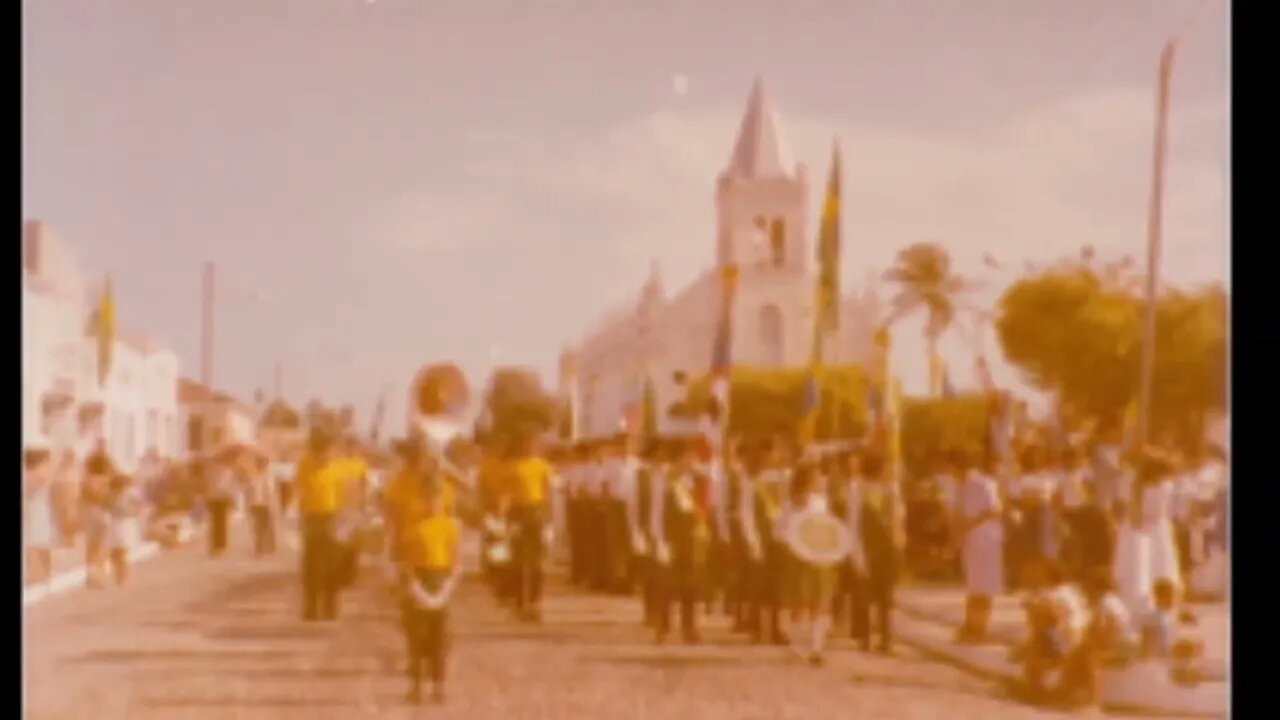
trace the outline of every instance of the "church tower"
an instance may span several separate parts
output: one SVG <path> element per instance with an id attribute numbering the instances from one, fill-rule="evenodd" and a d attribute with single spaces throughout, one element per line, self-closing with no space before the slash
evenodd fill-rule
<path id="1" fill-rule="evenodd" d="M 718 179 L 716 198 L 718 223 L 717 263 L 736 263 L 741 271 L 734 320 L 734 363 L 770 367 L 803 365 L 811 343 L 805 340 L 812 326 L 813 284 L 810 273 L 811 251 L 806 216 L 808 208 L 808 178 L 803 164 L 792 165 L 780 131 L 780 123 L 761 79 L 755 80 L 728 164 Z"/>
<path id="2" fill-rule="evenodd" d="M 718 240 L 717 258 L 720 263 L 737 262 L 744 268 L 755 266 L 802 273 L 806 271 L 810 259 L 805 220 L 807 207 L 808 185 L 806 169 L 801 163 L 792 167 L 779 127 L 779 121 L 764 87 L 762 79 L 757 78 L 753 86 L 728 165 L 720 175 L 717 188 Z"/>

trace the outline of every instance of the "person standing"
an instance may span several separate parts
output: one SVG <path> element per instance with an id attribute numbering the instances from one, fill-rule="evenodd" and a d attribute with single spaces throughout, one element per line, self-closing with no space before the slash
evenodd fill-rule
<path id="1" fill-rule="evenodd" d="M 408 533 L 405 581 L 409 604 L 404 625 L 409 653 L 410 701 L 416 703 L 421 700 L 421 688 L 424 671 L 432 683 L 432 697 L 437 702 L 443 702 L 448 641 L 447 624 L 449 602 L 461 575 L 458 554 L 460 527 L 455 517 L 449 513 L 439 479 L 433 478 L 423 483 L 423 492 L 427 510 L 425 515 L 415 520 Z"/>
<path id="2" fill-rule="evenodd" d="M 276 529 L 273 506 L 279 498 L 274 482 L 274 476 L 271 468 L 265 457 L 249 457 L 245 461 L 248 466 L 248 503 L 253 526 L 254 548 L 255 555 L 261 557 L 275 552 Z"/>
<path id="3" fill-rule="evenodd" d="M 830 625 L 830 614 L 835 580 L 834 569 L 808 561 L 800 556 L 792 549 L 788 557 L 787 595 L 790 612 L 789 632 L 793 651 L 814 665 L 822 665 L 826 635 Z M 780 521 L 783 536 L 789 536 L 790 525 L 808 514 L 830 515 L 828 491 L 823 478 L 812 465 L 803 462 L 792 475 L 789 497 Z"/>
<path id="4" fill-rule="evenodd" d="M 213 464 L 207 491 L 210 527 L 209 532 L 209 552 L 214 557 L 222 555 L 227 548 L 229 518 L 237 493 L 240 489 L 242 474 L 237 467 L 238 450 L 228 449 L 220 453 Z"/>
<path id="5" fill-rule="evenodd" d="M 37 584 L 51 580 L 52 560 L 52 550 L 56 543 L 57 529 L 53 499 L 53 464 L 51 451 L 46 445 L 33 443 L 24 451 L 23 502 L 22 525 L 25 537 L 27 576 L 30 581 Z"/>
<path id="6" fill-rule="evenodd" d="M 871 645 L 870 616 L 873 607 L 880 638 L 876 649 L 886 654 L 892 650 L 892 631 L 891 620 L 894 602 L 894 592 L 898 581 L 903 538 L 901 498 L 896 489 L 896 481 L 891 476 L 893 468 L 875 451 L 866 454 L 863 460 L 863 481 L 860 485 L 855 511 L 860 542 L 854 544 L 858 555 L 854 560 L 860 576 L 865 578 L 866 599 L 865 612 L 869 615 L 861 621 L 867 631 L 860 640 L 863 650 L 869 650 Z"/>
<path id="7" fill-rule="evenodd" d="M 1185 586 L 1179 557 L 1173 517 L 1175 488 L 1174 483 L 1175 464 L 1163 453 L 1150 458 L 1146 471 L 1139 476 L 1140 500 L 1139 514 L 1141 531 L 1148 539 L 1151 569 L 1150 578 L 1153 590 L 1157 583 L 1167 583 L 1174 593 L 1176 602 L 1181 598 Z"/>
<path id="8" fill-rule="evenodd" d="M 550 465 L 534 451 L 533 442 L 530 438 L 521 438 L 517 445 L 512 477 L 514 484 L 510 520 L 515 536 L 514 568 L 516 580 L 516 612 L 523 617 L 536 622 L 541 620 L 541 599 L 543 579 L 543 563 L 550 533 L 549 493 L 553 482 L 553 471 Z"/>
<path id="9" fill-rule="evenodd" d="M 142 511 L 142 501 L 135 485 L 127 475 L 118 472 L 111 480 L 107 508 L 109 519 L 108 538 L 110 563 L 117 586 L 125 584 L 129 576 L 131 554 L 137 545 L 139 536 L 139 517 Z"/>
<path id="10" fill-rule="evenodd" d="M 655 639 L 661 644 L 670 632 L 672 603 L 679 604 L 682 634 L 686 643 L 694 644 L 699 641 L 696 616 L 696 607 L 704 579 L 706 556 L 710 538 L 711 509 L 709 478 L 697 470 L 693 445 L 686 444 L 675 458 L 676 462 L 665 479 L 665 488 L 654 504 L 650 530 L 654 539 L 654 553 L 659 575 L 659 597 Z"/>
<path id="11" fill-rule="evenodd" d="M 980 463 L 969 462 L 957 455 L 953 464 L 967 469 L 960 491 L 958 514 L 962 565 L 966 591 L 966 611 L 963 623 L 957 634 L 957 641 L 967 643 L 985 642 L 993 599 L 1004 592 L 1004 540 L 1003 509 L 993 465 L 995 458 L 987 457 Z"/>
<path id="12" fill-rule="evenodd" d="M 81 514 L 85 538 L 86 585 L 90 588 L 101 588 L 105 583 L 104 575 L 109 555 L 109 532 L 111 519 L 110 506 L 110 483 L 117 472 L 114 464 L 106 453 L 100 440 L 98 446 L 86 460 L 81 499 Z"/>
<path id="13" fill-rule="evenodd" d="M 299 464 L 295 480 L 302 523 L 301 575 L 303 590 L 303 620 L 308 621 L 337 619 L 338 611 L 336 572 L 336 542 L 334 536 L 334 519 L 338 507 L 341 481 L 340 468 L 335 467 L 331 457 L 332 444 L 330 438 L 318 431 L 313 431 L 308 442 L 308 451 Z"/>
<path id="14" fill-rule="evenodd" d="M 780 460 L 780 448 L 774 446 L 772 459 L 753 454 L 746 459 L 746 472 L 741 508 L 739 512 L 745 544 L 749 558 L 751 601 L 748 624 L 753 642 L 767 641 L 776 645 L 785 645 L 787 640 L 781 628 L 781 574 L 785 548 L 775 533 L 777 519 L 781 509 L 781 496 L 787 477 Z"/>
<path id="15" fill-rule="evenodd" d="M 654 503 L 660 498 L 665 471 L 661 462 L 663 449 L 657 440 L 650 440 L 642 450 L 640 460 L 634 465 L 635 475 L 632 491 L 628 496 L 628 525 L 630 529 L 632 553 L 635 565 L 635 577 L 641 593 L 643 625 L 656 627 L 659 600 L 658 569 L 654 555 L 655 545 L 651 522 Z"/>

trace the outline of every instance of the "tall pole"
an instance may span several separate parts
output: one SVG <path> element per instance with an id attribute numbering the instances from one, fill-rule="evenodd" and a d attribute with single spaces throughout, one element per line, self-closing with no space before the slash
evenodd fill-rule
<path id="1" fill-rule="evenodd" d="M 205 389 L 207 395 L 200 414 L 199 424 L 200 430 L 199 449 L 202 453 L 206 453 L 211 449 L 206 447 L 210 435 L 208 424 L 212 415 L 214 370 L 214 318 L 215 296 L 215 267 L 213 262 L 206 262 L 204 266 L 202 294 L 201 374 L 201 382 Z"/>
<path id="2" fill-rule="evenodd" d="M 1179 38 L 1175 36 L 1167 41 L 1161 54 L 1158 71 L 1155 130 L 1148 222 L 1147 267 L 1144 298 L 1145 310 L 1139 384 L 1139 409 L 1134 438 L 1139 445 L 1148 440 L 1153 389 L 1156 329 L 1156 312 L 1162 239 L 1162 215 L 1165 165 L 1166 161 L 1170 79 Z"/>

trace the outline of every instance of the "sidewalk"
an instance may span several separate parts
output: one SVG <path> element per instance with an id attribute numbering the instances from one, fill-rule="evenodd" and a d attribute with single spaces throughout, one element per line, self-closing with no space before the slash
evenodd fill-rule
<path id="1" fill-rule="evenodd" d="M 1024 616 L 1017 596 L 1005 596 L 997 599 L 993 607 L 990 629 L 992 643 L 980 646 L 961 645 L 954 642 L 953 635 L 963 616 L 963 590 L 951 587 L 903 587 L 897 595 L 899 635 L 904 642 L 922 651 L 981 675 L 1003 680 L 1021 678 L 1021 667 L 1009 661 L 1010 649 L 1023 640 L 1025 633 Z M 1203 639 L 1205 655 L 1200 664 L 1206 675 L 1213 679 L 1191 687 L 1176 684 L 1164 673 L 1155 673 L 1145 678 L 1140 687 L 1120 686 L 1103 682 L 1102 701 L 1105 708 L 1149 713 L 1222 717 L 1228 706 L 1227 660 L 1230 631 L 1229 607 L 1224 603 L 1191 606 L 1198 617 L 1198 630 Z"/>

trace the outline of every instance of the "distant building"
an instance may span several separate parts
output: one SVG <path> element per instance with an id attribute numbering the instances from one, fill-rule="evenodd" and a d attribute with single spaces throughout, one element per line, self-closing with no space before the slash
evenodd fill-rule
<path id="1" fill-rule="evenodd" d="M 181 422 L 184 429 L 183 450 L 189 456 L 216 452 L 222 448 L 237 445 L 256 445 L 258 438 L 258 412 L 254 407 L 224 392 L 213 390 L 198 382 L 187 378 L 180 378 L 177 383 Z"/>
<path id="2" fill-rule="evenodd" d="M 99 381 L 96 343 L 86 332 L 95 297 L 90 295 L 81 270 L 69 248 L 41 221 L 27 221 L 23 228 L 23 308 L 22 351 L 23 437 L 42 437 L 56 447 L 84 453 L 101 439 L 121 470 L 132 471 L 145 453 L 153 448 L 161 457 L 176 457 L 180 448 L 175 385 L 179 363 L 174 352 L 153 339 L 126 329 L 118 333 L 113 347 L 111 372 L 104 382 Z"/>
<path id="3" fill-rule="evenodd" d="M 810 360 L 815 307 L 814 245 L 807 215 L 810 196 L 809 176 L 804 165 L 789 163 L 777 117 L 760 80 L 754 86 L 730 158 L 716 185 L 717 234 L 715 241 L 717 263 L 737 263 L 739 276 L 733 319 L 732 363 L 761 367 L 801 367 Z M 696 378 L 708 371 L 719 306 L 721 279 L 716 267 L 706 269 L 685 287 L 668 294 L 657 261 L 634 300 L 607 313 L 591 327 L 577 345 L 563 350 L 561 370 L 572 369 L 564 394 L 575 399 L 577 436 L 592 437 L 615 433 L 628 406 L 637 400 L 642 374 L 652 378 L 661 429 L 672 425 L 664 410 L 684 392 L 672 378 L 677 370 Z M 841 300 L 841 331 L 826 344 L 826 362 L 865 362 L 880 314 L 874 283 L 866 288 Z"/>

